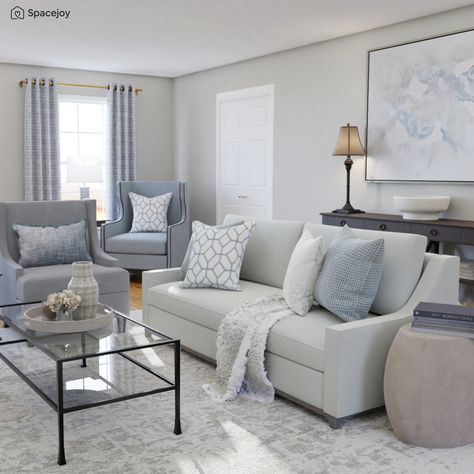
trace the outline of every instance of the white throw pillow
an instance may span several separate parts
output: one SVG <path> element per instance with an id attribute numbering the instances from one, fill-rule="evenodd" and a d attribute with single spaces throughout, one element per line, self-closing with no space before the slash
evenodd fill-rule
<path id="1" fill-rule="evenodd" d="M 130 192 L 129 195 L 133 210 L 133 220 L 130 232 L 167 232 L 168 225 L 167 220 L 167 213 L 170 202 L 172 198 L 172 193 L 168 193 L 150 198 Z"/>
<path id="2" fill-rule="evenodd" d="M 196 220 L 193 224 L 193 237 L 192 248 L 187 271 L 184 280 L 180 286 L 184 288 L 213 288 L 240 291 L 239 279 L 242 262 L 245 251 L 255 226 L 255 222 L 248 221 L 236 226 L 222 228 L 210 227 Z"/>
<path id="3" fill-rule="evenodd" d="M 322 265 L 324 257 L 323 250 L 323 236 L 314 238 L 309 230 L 306 229 L 297 243 L 290 259 L 284 281 L 282 292 L 286 302 L 292 311 L 299 315 L 303 316 L 310 310 L 313 303 L 314 287 Z"/>

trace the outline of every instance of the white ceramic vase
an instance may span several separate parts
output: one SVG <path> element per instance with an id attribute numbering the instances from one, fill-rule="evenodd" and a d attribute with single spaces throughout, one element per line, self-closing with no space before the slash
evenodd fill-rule
<path id="1" fill-rule="evenodd" d="M 68 289 L 81 297 L 81 302 L 79 306 L 73 313 L 73 319 L 78 320 L 90 319 L 96 317 L 99 293 L 98 284 L 94 277 L 93 272 L 92 262 L 84 261 L 72 263 L 72 277 L 68 285 Z"/>

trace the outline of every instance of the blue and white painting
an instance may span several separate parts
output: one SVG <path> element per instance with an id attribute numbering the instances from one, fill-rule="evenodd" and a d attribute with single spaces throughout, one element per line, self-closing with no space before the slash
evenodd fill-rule
<path id="1" fill-rule="evenodd" d="M 367 155 L 366 180 L 385 181 L 474 181 L 474 31 L 469 31 L 369 52 L 369 78 Z"/>

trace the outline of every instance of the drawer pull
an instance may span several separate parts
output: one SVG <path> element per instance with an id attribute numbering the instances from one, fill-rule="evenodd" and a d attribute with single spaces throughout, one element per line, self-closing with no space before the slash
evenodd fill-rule
<path id="1" fill-rule="evenodd" d="M 386 229 L 386 225 L 382 223 L 382 224 L 379 225 L 379 229 L 383 231 L 387 230 Z"/>
<path id="2" fill-rule="evenodd" d="M 340 226 L 345 226 L 346 225 L 346 221 L 345 220 L 341 220 L 340 222 Z"/>
<path id="3" fill-rule="evenodd" d="M 437 236 L 438 234 L 438 230 L 436 229 L 432 229 L 431 228 L 430 233 L 433 236 Z"/>

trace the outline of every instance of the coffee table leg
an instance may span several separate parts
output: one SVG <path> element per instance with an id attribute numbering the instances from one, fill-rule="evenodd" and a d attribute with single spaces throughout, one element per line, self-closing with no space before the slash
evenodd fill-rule
<path id="1" fill-rule="evenodd" d="M 83 332 L 81 339 L 81 341 L 82 351 L 84 355 L 86 350 L 85 338 L 85 334 Z M 87 365 L 86 358 L 83 358 L 82 361 L 81 367 L 83 368 L 87 367 Z"/>
<path id="2" fill-rule="evenodd" d="M 175 386 L 175 417 L 174 434 L 179 435 L 183 432 L 181 431 L 180 410 L 180 341 L 177 341 L 174 345 L 174 366 L 175 372 L 174 376 Z"/>
<path id="3" fill-rule="evenodd" d="M 65 453 L 64 446 L 64 414 L 63 410 L 64 406 L 63 397 L 63 365 L 61 361 L 57 361 L 57 402 L 58 424 L 58 465 L 65 465 L 66 463 Z"/>

